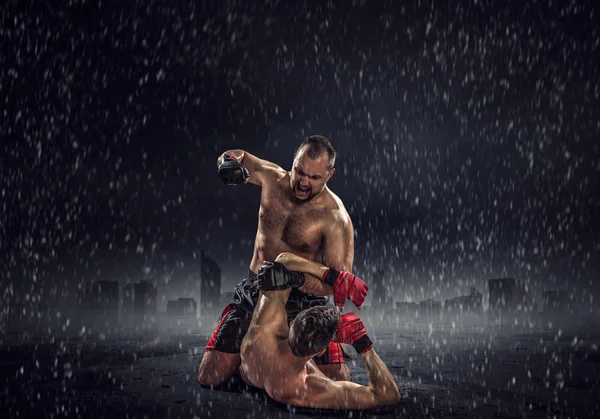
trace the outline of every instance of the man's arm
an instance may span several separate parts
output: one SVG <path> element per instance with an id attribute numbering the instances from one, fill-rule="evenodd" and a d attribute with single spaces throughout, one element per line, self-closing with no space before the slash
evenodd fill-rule
<path id="1" fill-rule="evenodd" d="M 328 268 L 320 263 L 312 261 L 288 252 L 283 252 L 276 257 L 275 261 L 283 264 L 288 270 L 304 273 L 305 281 L 303 286 L 298 288 L 302 293 L 318 296 L 324 296 L 333 295 L 333 288 L 322 281 L 322 277 Z"/>
<path id="2" fill-rule="evenodd" d="M 287 289 L 279 290 L 261 291 L 250 323 L 249 330 L 257 329 L 270 330 L 278 336 L 287 336 L 289 332 L 287 321 L 287 315 L 285 307 L 292 288 Z"/>
<path id="3" fill-rule="evenodd" d="M 232 157 L 239 163 L 243 165 L 248 169 L 250 176 L 246 181 L 261 187 L 269 170 L 284 171 L 281 167 L 271 162 L 259 158 L 246 151 L 239 149 L 233 149 L 226 151 L 219 156 L 217 160 L 217 166 L 220 166 L 225 161 L 225 157 L 228 156 Z"/>
<path id="4" fill-rule="evenodd" d="M 283 264 L 288 270 L 305 273 L 310 275 L 316 279 L 322 282 L 321 278 L 329 268 L 328 267 L 317 262 L 313 261 L 307 259 L 289 252 L 283 252 L 278 255 L 275 261 Z M 331 286 L 327 285 L 329 292 L 327 295 L 332 295 Z"/>
<path id="5" fill-rule="evenodd" d="M 287 252 L 278 255 L 276 261 L 282 264 L 291 271 L 304 273 L 304 283 L 306 284 L 307 278 L 311 278 L 322 283 L 319 289 L 327 292 L 323 295 L 333 295 L 335 304 L 343 311 L 347 299 L 352 300 L 356 307 L 360 308 L 364 302 L 368 291 L 368 285 L 358 277 L 346 271 L 338 271 L 321 264 Z M 308 288 L 304 284 L 299 290 L 305 290 Z"/>
<path id="6" fill-rule="evenodd" d="M 352 272 L 353 261 L 354 257 L 354 229 L 349 215 L 346 212 L 335 214 L 335 222 L 328 224 L 323 233 L 324 239 L 322 255 L 322 263 L 330 268 L 340 271 Z"/>
<path id="7" fill-rule="evenodd" d="M 316 408 L 347 409 L 365 409 L 387 405 L 393 405 L 399 402 L 400 394 L 394 378 L 385 364 L 377 354 L 373 348 L 361 355 L 365 365 L 370 386 L 364 386 L 348 381 L 334 381 L 323 375 L 316 373 L 307 375 L 304 387 L 300 389 L 297 395 L 287 400 L 280 400 L 298 406 Z"/>

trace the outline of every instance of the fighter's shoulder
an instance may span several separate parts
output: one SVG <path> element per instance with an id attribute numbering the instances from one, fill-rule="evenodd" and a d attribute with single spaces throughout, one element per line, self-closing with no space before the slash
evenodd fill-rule
<path id="1" fill-rule="evenodd" d="M 261 173 L 261 177 L 262 185 L 263 189 L 270 190 L 275 186 L 282 183 L 288 175 L 287 171 L 273 163 L 263 166 Z"/>
<path id="2" fill-rule="evenodd" d="M 331 220 L 327 220 L 343 224 L 351 224 L 350 216 L 342 200 L 332 191 L 329 189 L 327 190 L 328 196 L 326 203 L 326 209 L 329 214 Z"/>
<path id="3" fill-rule="evenodd" d="M 263 170 L 267 176 L 270 181 L 277 182 L 282 180 L 286 177 L 289 176 L 289 172 L 274 163 L 269 162 L 269 164 L 264 166 Z"/>

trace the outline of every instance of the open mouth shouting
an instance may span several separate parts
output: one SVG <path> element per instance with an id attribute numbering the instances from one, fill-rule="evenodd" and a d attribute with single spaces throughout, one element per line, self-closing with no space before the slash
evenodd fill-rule
<path id="1" fill-rule="evenodd" d="M 296 197 L 301 198 L 305 198 L 309 196 L 311 191 L 311 189 L 309 185 L 303 186 L 299 183 L 296 183 L 294 190 Z"/>

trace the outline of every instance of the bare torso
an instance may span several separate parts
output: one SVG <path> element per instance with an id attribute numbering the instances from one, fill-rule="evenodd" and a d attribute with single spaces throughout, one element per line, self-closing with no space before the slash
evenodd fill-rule
<path id="1" fill-rule="evenodd" d="M 328 223 L 335 222 L 336 213 L 342 212 L 347 217 L 347 213 L 340 200 L 326 187 L 321 194 L 307 202 L 299 202 L 291 193 L 289 173 L 282 171 L 273 176 L 262 186 L 257 235 L 255 241 L 253 258 L 250 267 L 252 271 L 257 272 L 264 260 L 273 261 L 281 252 L 290 252 L 310 260 L 322 262 L 323 230 Z"/>
<path id="2" fill-rule="evenodd" d="M 341 200 L 325 186 L 322 192 L 309 201 L 304 202 L 296 200 L 291 191 L 289 173 L 282 168 L 272 169 L 261 185 L 261 199 L 253 258 L 249 269 L 257 273 L 264 260 L 274 261 L 280 253 L 289 252 L 307 259 L 322 263 L 326 231 L 333 224 L 350 223 L 348 214 Z M 324 375 L 313 364 L 298 366 L 296 357 L 291 353 L 288 337 L 287 321 L 284 329 L 276 338 L 272 332 L 258 327 L 250 327 L 243 341 L 240 354 L 244 373 L 254 386 L 265 389 L 270 396 L 278 400 L 284 400 L 295 395 L 298 389 L 304 385 L 308 373 Z M 340 235 L 336 240 L 344 240 L 344 236 Z"/>

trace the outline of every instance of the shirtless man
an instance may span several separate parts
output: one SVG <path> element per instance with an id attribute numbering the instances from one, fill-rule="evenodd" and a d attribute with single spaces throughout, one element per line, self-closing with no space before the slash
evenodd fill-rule
<path id="1" fill-rule="evenodd" d="M 236 286 L 232 302 L 225 307 L 217 326 L 206 346 L 204 355 L 198 370 L 198 382 L 209 387 L 220 385 L 234 374 L 239 367 L 241 342 L 247 332 L 260 291 L 252 284 L 256 279 L 256 273 L 264 260 L 274 260 L 281 252 L 291 252 L 310 260 L 318 261 L 341 272 L 351 272 L 354 254 L 354 233 L 351 220 L 342 202 L 327 186 L 327 181 L 333 176 L 336 153 L 328 139 L 321 136 L 313 136 L 305 139 L 295 152 L 292 170 L 288 171 L 271 162 L 259 158 L 243 150 L 228 150 L 218 158 L 219 174 L 223 182 L 232 185 L 250 183 L 261 187 L 261 196 L 257 234 L 255 239 L 254 252 L 247 277 Z M 327 304 L 327 295 L 334 295 L 334 301 L 342 310 L 347 297 L 351 296 L 355 304 L 360 308 L 368 287 L 361 280 L 349 282 L 343 274 L 338 278 L 316 278 L 307 274 L 302 288 L 292 290 L 286 305 L 289 323 L 300 311 L 313 306 Z M 349 380 L 350 374 L 344 361 L 340 345 L 332 342 L 323 354 L 314 360 L 324 372 L 334 379 Z"/>
<path id="2" fill-rule="evenodd" d="M 274 263 L 268 262 L 260 268 L 258 275 L 258 286 L 261 292 L 249 329 L 242 343 L 240 375 L 248 384 L 265 390 L 270 397 L 280 402 L 302 407 L 344 409 L 363 409 L 396 404 L 400 399 L 399 390 L 389 370 L 374 350 L 363 323 L 353 312 L 341 316 L 335 307 L 315 307 L 303 310 L 288 327 L 285 305 L 292 288 L 305 283 L 301 273 L 288 270 L 279 256 Z M 364 361 L 370 386 L 364 386 L 348 381 L 333 381 L 322 373 L 314 363 L 314 357 L 324 352 L 328 344 L 334 336 L 338 342 L 352 345 Z M 302 271 L 328 269 L 306 260 L 313 267 L 303 267 Z"/>

